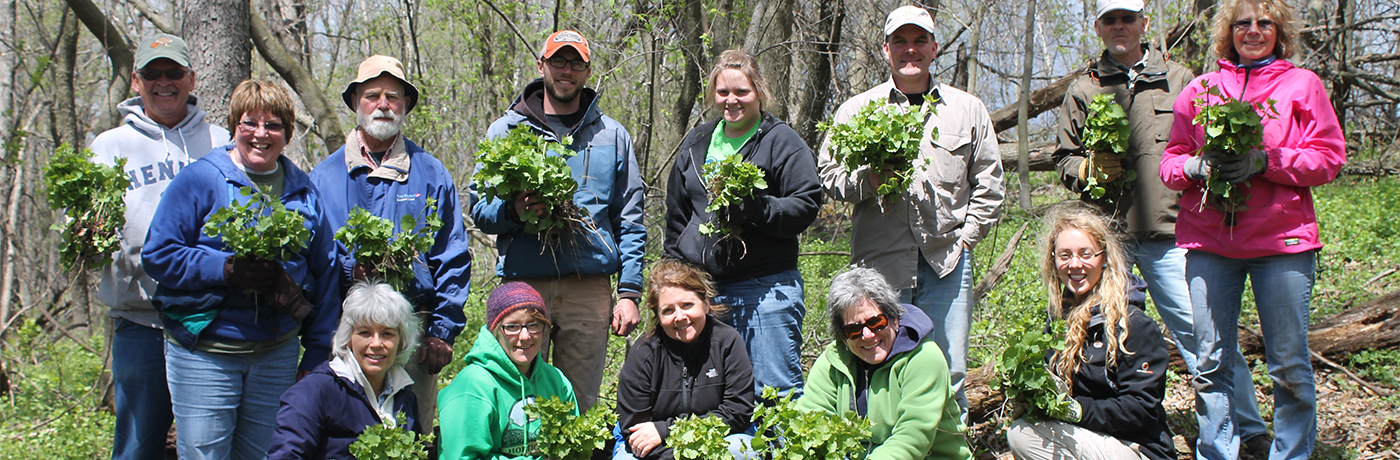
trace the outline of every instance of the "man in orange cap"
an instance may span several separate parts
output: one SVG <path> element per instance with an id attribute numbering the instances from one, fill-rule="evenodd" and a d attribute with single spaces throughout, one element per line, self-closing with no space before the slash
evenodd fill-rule
<path id="1" fill-rule="evenodd" d="M 342 95 L 343 102 L 357 115 L 358 127 L 347 137 L 346 144 L 312 170 L 311 179 L 324 198 L 323 206 L 334 229 L 344 227 L 352 209 L 361 208 L 397 224 L 406 215 L 414 216 L 420 229 L 425 224 L 428 200 L 435 200 L 435 212 L 444 224 L 433 236 L 434 245 L 414 263 L 414 278 L 399 289 L 424 320 L 419 350 L 405 367 L 415 384 L 414 389 L 424 426 L 431 427 L 431 416 L 435 413 L 438 373 L 452 358 L 452 344 L 465 325 L 463 306 L 468 297 L 471 257 L 453 177 L 439 160 L 408 139 L 401 132 L 406 116 L 419 103 L 419 91 L 407 78 L 401 61 L 389 56 L 373 55 L 361 62 L 356 79 L 348 84 Z M 346 289 L 358 280 L 381 277 L 361 264 L 343 246 L 338 249 L 345 272 L 341 285 Z"/>
<path id="2" fill-rule="evenodd" d="M 592 229 L 563 238 L 559 248 L 547 249 L 537 234 L 524 232 L 520 217 L 526 209 L 544 210 L 531 191 L 522 192 L 511 200 L 479 200 L 473 188 L 472 218 L 484 232 L 497 235 L 498 275 L 507 280 L 525 281 L 542 294 L 556 328 L 552 339 L 552 362 L 571 380 L 582 412 L 595 404 L 602 379 L 609 330 L 620 337 L 628 334 L 637 326 L 646 230 L 642 223 L 642 184 L 629 133 L 619 122 L 603 114 L 598 107 L 599 92 L 585 86 L 591 73 L 592 60 L 588 41 L 577 31 L 562 30 L 547 37 L 535 67 L 542 77 L 528 84 L 504 115 L 488 128 L 487 138 L 501 137 L 520 124 L 549 140 L 558 141 L 571 136 L 572 143 L 566 147 L 574 153 L 566 159 L 579 186 L 574 198 Z M 620 271 L 615 291 L 610 278 Z"/>

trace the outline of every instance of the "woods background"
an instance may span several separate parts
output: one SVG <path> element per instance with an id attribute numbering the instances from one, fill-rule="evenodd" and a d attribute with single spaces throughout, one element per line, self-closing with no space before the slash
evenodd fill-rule
<path id="1" fill-rule="evenodd" d="M 55 213 L 45 202 L 39 175 L 57 144 L 87 145 L 95 135 L 120 123 L 115 105 L 129 96 L 134 43 L 161 31 L 187 39 L 198 81 L 195 91 L 213 124 L 223 124 L 232 87 L 250 76 L 284 80 L 299 96 L 298 128 L 287 154 L 306 170 L 341 145 L 355 118 L 338 97 L 364 56 L 388 53 L 401 59 L 422 96 L 405 129 L 406 135 L 445 162 L 465 194 L 478 139 L 527 83 L 537 77 L 534 62 L 543 38 L 557 29 L 577 29 L 590 39 L 594 58 L 591 86 L 600 90 L 602 110 L 631 130 L 648 195 L 649 256 L 660 254 L 663 183 L 684 132 L 714 114 L 704 113 L 704 77 L 714 56 L 728 48 L 742 48 L 757 56 L 777 101 L 769 111 L 791 124 L 814 147 L 820 143 L 816 126 L 844 100 L 888 78 L 888 65 L 880 51 L 885 14 L 904 2 L 889 0 L 527 0 L 331 0 L 305 3 L 294 0 L 3 0 L 0 4 L 0 138 L 0 334 L 10 334 L 22 318 L 40 318 L 48 330 L 71 337 L 85 329 L 96 329 L 107 308 L 89 299 L 88 279 L 63 272 L 58 264 Z M 1047 170 L 1054 114 L 1066 87 L 1103 48 L 1091 27 L 1093 1 L 936 0 L 922 4 L 934 13 L 940 54 L 932 69 L 937 78 L 982 98 L 993 112 L 1007 165 L 1008 207 L 1028 207 L 1032 180 L 1015 178 L 1017 164 Z M 1394 0 L 1312 0 L 1295 5 L 1302 21 L 1301 51 L 1292 61 L 1321 75 L 1347 132 L 1350 174 L 1396 175 L 1396 140 L 1400 119 L 1400 5 Z M 1208 21 L 1216 0 L 1155 1 L 1146 4 L 1151 25 L 1145 38 L 1197 72 L 1212 70 L 1214 57 L 1207 55 Z M 489 237 L 473 230 L 478 286 L 494 274 Z M 1028 119 L 1018 136 L 1018 102 L 1025 99 Z M 1029 145 L 1029 161 L 1016 161 L 1019 137 Z M 0 389 L 9 388 L 2 367 L 11 360 L 0 360 Z M 92 341 L 80 334 L 74 341 L 92 348 Z"/>

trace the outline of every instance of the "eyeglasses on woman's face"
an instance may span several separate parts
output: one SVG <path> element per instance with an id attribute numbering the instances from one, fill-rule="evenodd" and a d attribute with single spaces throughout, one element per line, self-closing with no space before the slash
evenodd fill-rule
<path id="1" fill-rule="evenodd" d="M 239 122 L 239 128 L 249 132 L 256 132 L 260 126 L 268 132 L 273 133 L 277 133 L 281 132 L 285 129 L 285 125 L 281 123 L 269 122 L 260 123 L 252 120 L 243 120 Z"/>
<path id="2" fill-rule="evenodd" d="M 878 333 L 883 330 L 888 326 L 888 319 L 886 315 L 882 314 L 878 314 L 869 318 L 863 322 L 848 324 L 842 326 L 842 332 L 846 339 L 851 340 L 860 339 L 864 334 L 864 329 L 869 329 L 871 333 Z"/>
<path id="3" fill-rule="evenodd" d="M 1092 263 L 1095 259 L 1104 254 L 1103 250 L 1095 252 L 1087 250 L 1083 250 L 1077 253 L 1067 250 L 1056 253 L 1056 260 L 1061 264 L 1067 264 L 1074 260 L 1078 260 L 1082 263 Z"/>
<path id="4" fill-rule="evenodd" d="M 1276 25 L 1274 21 L 1267 19 L 1259 19 L 1255 20 L 1247 19 L 1238 20 L 1231 23 L 1232 29 L 1236 32 L 1245 32 L 1251 30 L 1252 27 L 1257 26 L 1260 31 L 1266 31 L 1273 30 Z"/>
<path id="5" fill-rule="evenodd" d="M 546 327 L 545 323 L 536 321 L 524 324 L 514 323 L 509 323 L 501 324 L 501 328 L 504 333 L 510 335 L 519 335 L 522 330 L 534 335 L 538 335 L 542 333 Z"/>

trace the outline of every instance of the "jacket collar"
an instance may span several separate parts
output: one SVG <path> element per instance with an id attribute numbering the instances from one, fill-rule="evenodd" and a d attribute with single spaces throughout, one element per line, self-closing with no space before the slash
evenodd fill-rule
<path id="1" fill-rule="evenodd" d="M 402 366 L 392 366 L 385 378 L 385 394 L 391 395 L 380 405 L 378 395 L 371 395 L 372 387 L 358 364 L 352 360 L 337 353 L 328 364 L 331 371 L 337 376 L 348 382 L 353 382 L 352 388 L 357 388 L 367 404 L 375 411 L 382 423 L 392 428 L 396 423 L 393 407 L 395 396 L 414 382 Z"/>
<path id="2" fill-rule="evenodd" d="M 941 97 L 941 83 L 933 77 L 930 71 L 929 80 L 929 89 L 925 97 L 925 103 L 932 101 L 936 104 L 945 103 L 944 98 Z M 898 104 L 905 105 L 909 104 L 909 99 L 895 84 L 892 76 L 886 83 L 890 87 L 887 102 L 894 104 Z"/>
<path id="3" fill-rule="evenodd" d="M 720 118 L 703 123 L 695 128 L 695 135 L 688 138 L 682 148 L 692 156 L 692 163 L 699 166 L 696 168 L 702 168 L 705 161 L 706 150 L 715 130 L 718 129 Z M 759 122 L 759 130 L 741 148 L 739 152 L 743 158 L 749 159 L 755 150 L 752 146 L 758 144 L 766 133 L 771 132 L 777 125 L 786 123 L 774 117 L 771 113 L 764 111 Z"/>
<path id="4" fill-rule="evenodd" d="M 547 134 L 546 138 L 558 138 L 549 127 L 543 105 L 545 94 L 545 88 L 542 78 L 537 78 L 526 86 L 511 105 L 511 110 L 523 116 L 530 126 L 537 130 Z M 561 133 L 562 137 L 572 135 L 582 128 L 598 120 L 603 115 L 597 105 L 600 94 L 592 88 L 584 87 L 579 93 L 580 107 L 584 108 L 585 114 L 578 124 L 568 133 Z"/>
<path id="5" fill-rule="evenodd" d="M 234 144 L 230 144 L 217 148 L 206 157 L 225 177 L 227 181 L 241 187 L 252 187 L 253 183 L 248 177 L 246 173 L 234 163 L 231 157 Z M 303 192 L 310 188 L 311 184 L 308 175 L 294 164 L 286 155 L 279 155 L 278 161 L 279 167 L 284 169 L 284 178 L 283 197 Z"/>
<path id="6" fill-rule="evenodd" d="M 1144 69 L 1137 74 L 1137 81 L 1151 82 L 1165 79 L 1168 71 L 1165 58 L 1161 52 L 1147 44 L 1142 44 Z M 1107 80 L 1126 79 L 1127 75 L 1122 66 L 1133 66 L 1137 63 L 1125 64 L 1118 63 L 1112 59 L 1108 50 L 1104 50 L 1099 59 L 1091 65 L 1089 70 L 1092 77 L 1099 80 Z"/>
<path id="7" fill-rule="evenodd" d="M 402 133 L 396 136 L 382 163 L 376 168 L 369 164 L 365 157 L 367 153 L 363 139 L 364 134 L 363 129 L 357 128 L 347 140 L 345 151 L 346 170 L 351 173 L 360 168 L 373 168 L 368 177 L 375 177 L 398 182 L 405 182 L 408 178 L 408 174 L 411 164 L 411 159 Z"/>

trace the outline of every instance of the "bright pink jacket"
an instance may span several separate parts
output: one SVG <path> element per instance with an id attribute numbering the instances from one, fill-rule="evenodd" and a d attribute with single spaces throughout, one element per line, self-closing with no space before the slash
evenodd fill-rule
<path id="1" fill-rule="evenodd" d="M 1323 84 L 1314 73 L 1280 59 L 1260 68 L 1245 70 L 1226 60 L 1219 61 L 1221 70 L 1198 77 L 1180 93 L 1174 104 L 1174 119 L 1169 142 L 1161 161 L 1160 176 L 1168 188 L 1184 191 L 1176 224 L 1177 246 L 1188 249 L 1198 249 L 1233 258 L 1250 258 L 1303 252 L 1321 248 L 1310 187 L 1328 183 L 1338 175 L 1346 160 L 1345 143 L 1343 133 Z M 1265 171 L 1249 180 L 1247 210 L 1236 212 L 1237 225 L 1226 226 L 1224 213 L 1202 205 L 1204 182 L 1188 179 L 1183 172 L 1184 162 L 1198 152 L 1203 141 L 1203 129 L 1191 123 L 1198 111 L 1194 101 L 1205 91 L 1203 83 L 1220 86 L 1224 95 L 1256 102 L 1275 101 L 1276 115 L 1264 119 L 1263 149 L 1269 154 Z"/>

